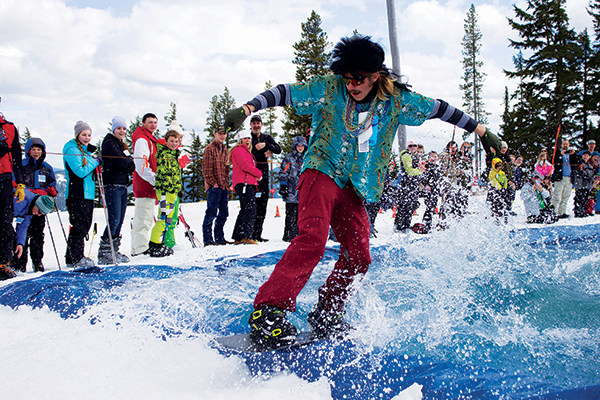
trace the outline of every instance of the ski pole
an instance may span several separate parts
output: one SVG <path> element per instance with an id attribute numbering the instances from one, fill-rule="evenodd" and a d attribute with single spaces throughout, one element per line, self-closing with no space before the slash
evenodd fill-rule
<path id="1" fill-rule="evenodd" d="M 106 202 L 104 187 L 101 166 L 100 168 L 100 164 L 96 169 L 97 173 L 100 192 L 103 204 L 104 212 L 107 226 L 107 230 L 109 237 L 110 244 L 113 263 L 117 266 L 117 260 L 114 248 L 112 235 L 110 226 L 109 219 Z"/>
<path id="2" fill-rule="evenodd" d="M 98 223 L 94 222 L 93 229 L 93 234 L 90 243 L 90 247 L 88 253 L 88 257 L 91 257 L 91 253 L 93 245 L 93 243 L 95 236 L 97 233 L 97 224 Z"/>
<path id="3" fill-rule="evenodd" d="M 55 201 L 55 205 L 54 208 L 56 209 L 59 222 L 62 231 L 64 236 L 67 250 L 72 261 L 72 256 L 69 245 L 67 236 L 61 219 L 59 210 L 57 205 Z"/>
<path id="4" fill-rule="evenodd" d="M 52 231 L 49 220 L 47 214 L 46 217 L 46 223 L 47 223 L 53 247 L 57 261 L 58 266 L 59 270 L 62 270 L 61 267 L 54 239 Z"/>

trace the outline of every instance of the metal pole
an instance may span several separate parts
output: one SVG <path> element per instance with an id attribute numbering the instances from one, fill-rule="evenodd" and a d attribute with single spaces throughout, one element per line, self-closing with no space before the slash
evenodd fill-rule
<path id="1" fill-rule="evenodd" d="M 401 70 L 399 52 L 398 48 L 397 33 L 395 17 L 396 16 L 395 9 L 394 0 L 386 0 L 387 6 L 388 20 L 389 36 L 392 61 L 392 69 L 399 77 L 401 74 Z M 399 125 L 397 133 L 399 151 L 406 149 L 406 127 L 403 125 Z"/>

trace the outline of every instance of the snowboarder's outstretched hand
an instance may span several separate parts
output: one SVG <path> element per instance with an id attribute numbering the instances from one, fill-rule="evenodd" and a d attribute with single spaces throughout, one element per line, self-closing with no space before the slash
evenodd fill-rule
<path id="1" fill-rule="evenodd" d="M 224 125 L 225 132 L 237 131 L 242 125 L 247 116 L 242 106 L 237 108 L 231 109 L 227 112 L 225 120 Z"/>

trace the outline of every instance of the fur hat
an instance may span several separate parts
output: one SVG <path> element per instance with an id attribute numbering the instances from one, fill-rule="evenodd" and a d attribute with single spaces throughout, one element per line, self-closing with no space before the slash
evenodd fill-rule
<path id="1" fill-rule="evenodd" d="M 357 71 L 368 73 L 374 73 L 383 69 L 385 54 L 383 48 L 378 44 L 372 41 L 370 36 L 363 36 L 358 33 L 350 37 L 343 37 L 335 46 L 332 53 L 333 62 L 330 67 L 333 73 L 338 75 L 351 74 L 354 78 L 358 79 L 359 75 Z"/>
<path id="2" fill-rule="evenodd" d="M 51 196 L 41 195 L 36 199 L 35 204 L 38 208 L 43 214 L 49 214 L 54 208 L 54 200 Z"/>
<path id="3" fill-rule="evenodd" d="M 75 138 L 77 138 L 82 131 L 86 130 L 90 130 L 90 133 L 92 130 L 90 126 L 90 125 L 80 120 L 75 124 L 74 129 Z"/>

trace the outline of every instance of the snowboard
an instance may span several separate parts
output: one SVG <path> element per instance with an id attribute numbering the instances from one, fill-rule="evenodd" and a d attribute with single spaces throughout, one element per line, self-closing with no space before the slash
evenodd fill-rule
<path id="1" fill-rule="evenodd" d="M 241 334 L 216 338 L 214 341 L 222 347 L 238 351 L 252 353 L 266 352 L 278 350 L 291 349 L 304 346 L 315 342 L 321 340 L 311 332 L 300 332 L 294 341 L 276 346 L 269 346 L 257 343 L 251 339 L 250 334 Z"/>

